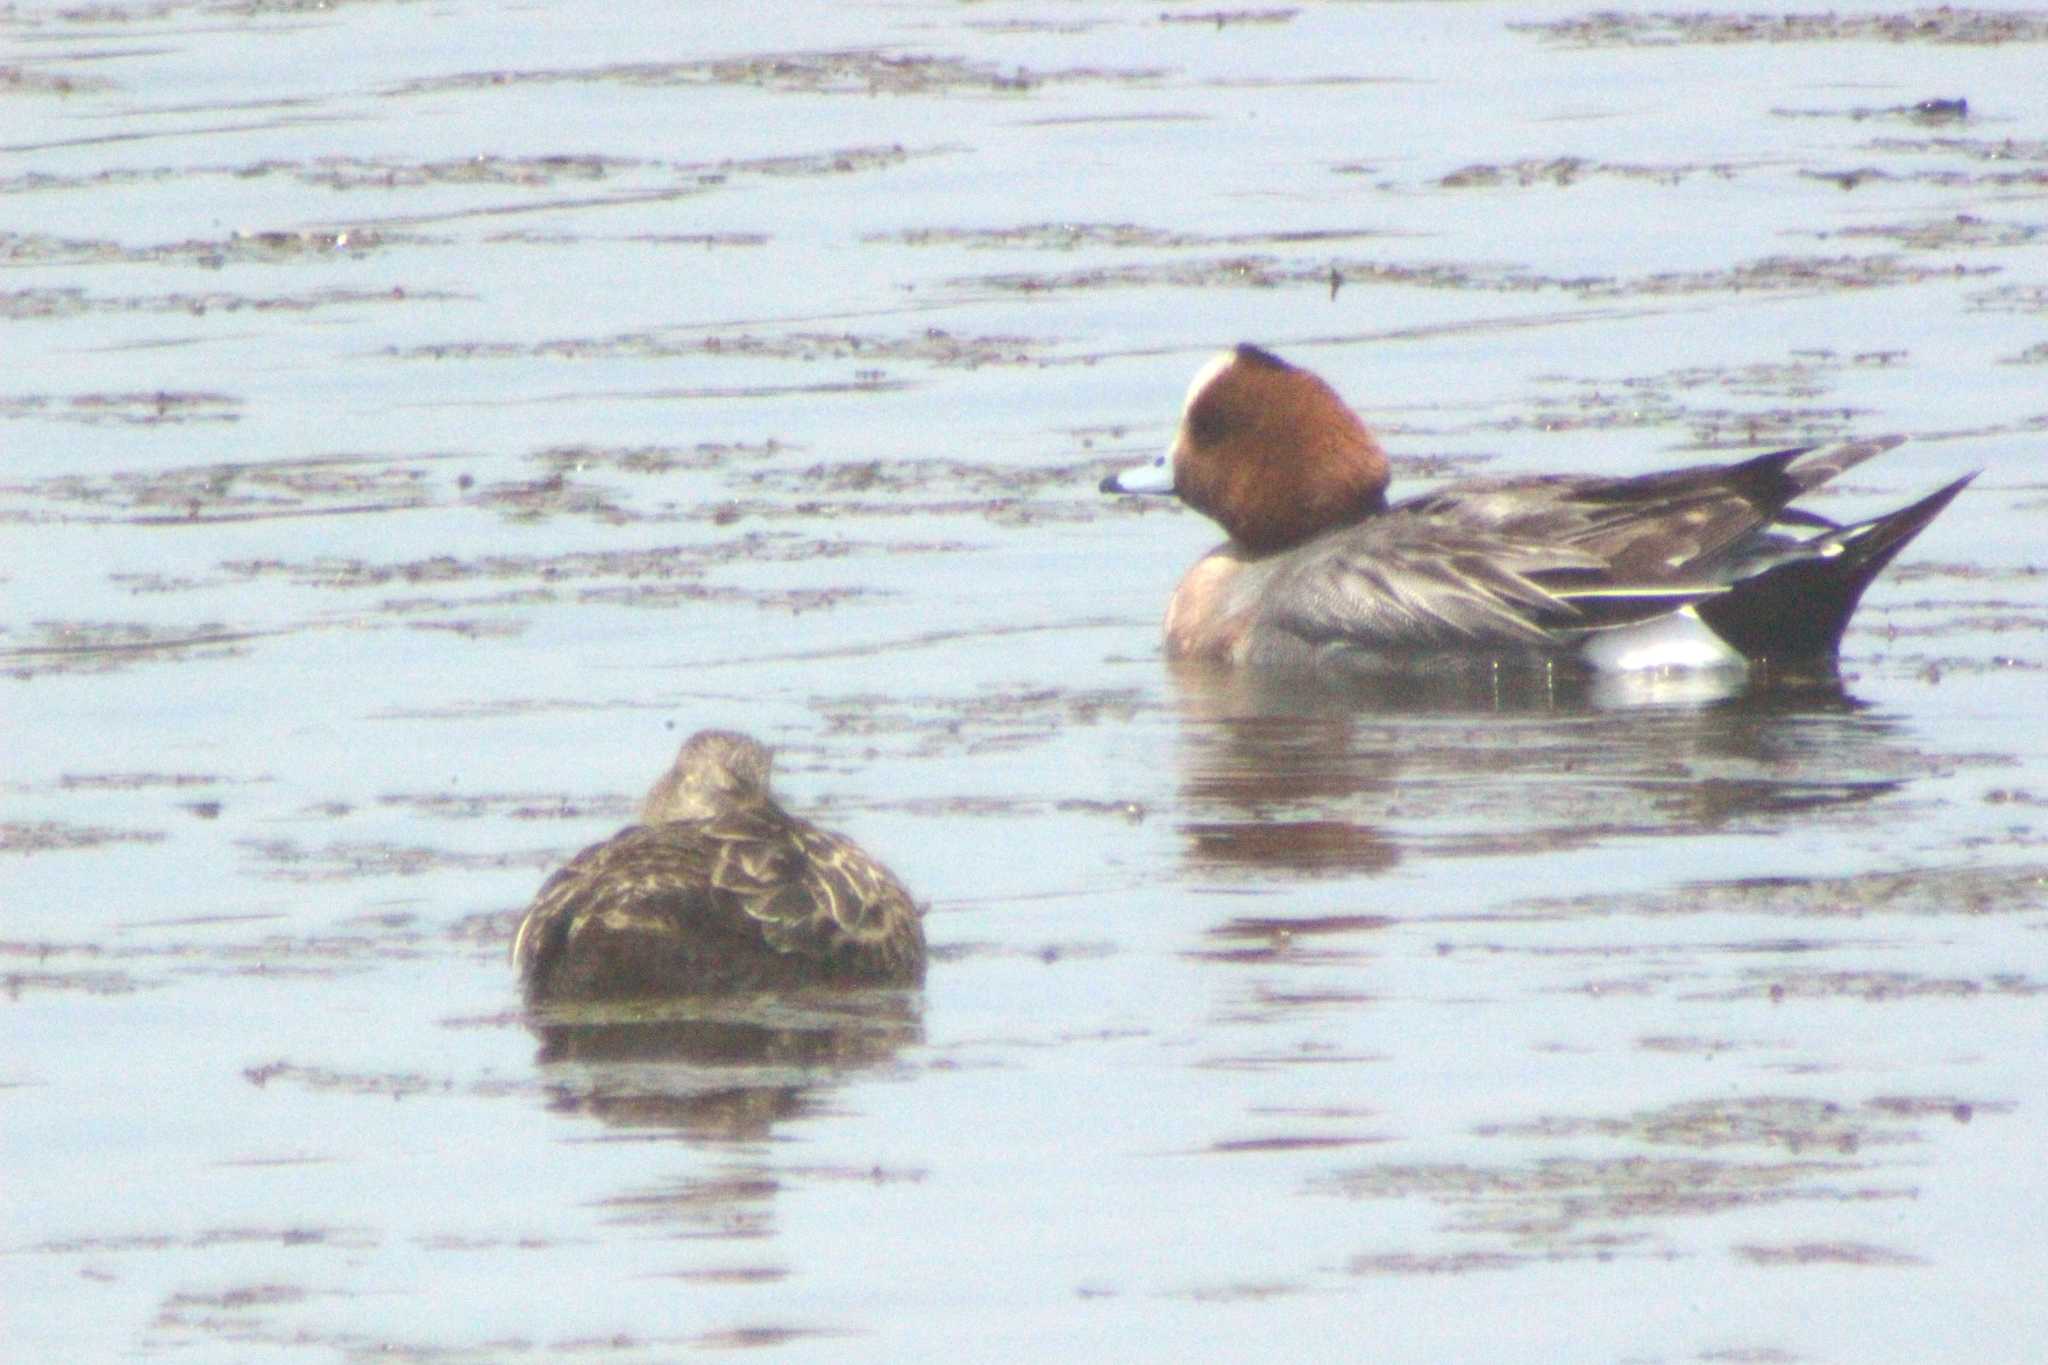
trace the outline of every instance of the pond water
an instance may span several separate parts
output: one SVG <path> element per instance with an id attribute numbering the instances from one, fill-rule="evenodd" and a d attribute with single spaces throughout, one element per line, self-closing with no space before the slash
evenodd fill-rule
<path id="1" fill-rule="evenodd" d="M 719 1347 L 819 1358 L 1927 1361 L 2046 1354 L 2048 931 L 2048 481 L 2048 12 L 1998 7 L 1730 16 L 1484 3 L 601 5 L 161 2 L 0 10 L 0 643 L 7 764 L 0 776 L 0 1317 L 15 1358 L 659 1359 Z M 1399 490 L 1476 472 L 1637 471 L 1848 435 L 1911 437 L 1814 500 L 1845 518 L 1984 472 L 1873 589 L 1845 644 L 1842 690 L 1789 694 L 1654 685 L 1426 695 L 1304 689 L 1166 664 L 1157 637 L 1166 595 L 1216 530 L 1183 508 L 1098 496 L 1098 479 L 1161 448 L 1197 366 L 1242 339 L 1318 369 L 1387 439 Z M 686 733 L 710 724 L 772 743 L 787 804 L 862 841 L 926 900 L 934 962 L 924 990 L 713 1004 L 543 1026 L 522 1014 L 506 948 L 545 873 L 621 824 Z"/>

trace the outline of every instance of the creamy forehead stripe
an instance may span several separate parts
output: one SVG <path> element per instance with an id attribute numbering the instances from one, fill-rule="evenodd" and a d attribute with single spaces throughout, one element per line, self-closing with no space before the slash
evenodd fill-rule
<path id="1" fill-rule="evenodd" d="M 1191 406 L 1205 387 L 1234 363 L 1237 358 L 1235 352 L 1226 350 L 1217 354 L 1194 376 L 1184 401 L 1184 411 Z"/>

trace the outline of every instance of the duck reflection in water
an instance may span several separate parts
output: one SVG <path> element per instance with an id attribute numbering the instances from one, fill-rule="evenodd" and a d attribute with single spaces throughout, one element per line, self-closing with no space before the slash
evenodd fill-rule
<path id="1" fill-rule="evenodd" d="M 1191 869 L 1237 875 L 1281 870 L 1320 878 L 1384 874 L 1414 856 L 1460 859 L 1545 852 L 1609 841 L 1698 834 L 1731 823 L 1829 817 L 1898 790 L 1925 766 L 1893 721 L 1849 697 L 1835 678 L 1760 688 L 1753 680 L 1730 693 L 1617 707 L 1584 674 L 1505 670 L 1494 676 L 1339 675 L 1327 670 L 1254 670 L 1178 659 L 1168 664 L 1182 719 L 1177 753 L 1185 861 Z M 1484 883 L 1483 862 L 1456 874 Z"/>
<path id="2" fill-rule="evenodd" d="M 922 1035 L 916 993 L 927 962 L 920 913 L 901 881 L 852 842 L 786 812 L 771 794 L 769 750 L 746 735 L 708 729 L 690 738 L 642 804 L 642 821 L 579 853 L 544 884 L 516 933 L 512 951 L 542 1044 L 538 1060 L 554 1072 L 551 1107 L 633 1126 L 673 1126 L 695 1136 L 759 1136 L 777 1121 L 807 1110 L 820 1081 L 847 1070 L 881 1065 Z"/>
<path id="3" fill-rule="evenodd" d="M 587 1114 L 617 1128 L 670 1131 L 691 1141 L 750 1141 L 767 1137 L 779 1123 L 824 1111 L 835 1084 L 853 1073 L 885 1070 L 901 1051 L 923 1041 L 920 993 L 896 988 L 811 987 L 772 993 L 713 995 L 654 1001 L 573 1002 L 537 1012 L 530 1021 L 541 1042 L 536 1059 L 546 1071 L 547 1108 L 563 1114 Z"/>

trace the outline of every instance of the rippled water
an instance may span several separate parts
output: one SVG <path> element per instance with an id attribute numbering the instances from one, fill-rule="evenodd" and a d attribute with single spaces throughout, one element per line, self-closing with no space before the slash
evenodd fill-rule
<path id="1" fill-rule="evenodd" d="M 2041 1355 L 2048 893 L 2042 470 L 2048 365 L 2048 14 L 2020 9 L 1840 11 L 1782 20 L 1494 5 L 753 5 L 664 7 L 190 3 L 0 11 L 0 591 L 7 761 L 0 831 L 0 1317 L 20 1358 L 668 1358 L 693 1347 L 830 1357 L 1913 1360 Z M 1163 663 L 1157 614 L 1214 529 L 1186 511 L 1099 497 L 1096 481 L 1160 447 L 1206 354 L 1247 338 L 1321 370 L 1387 437 L 1403 488 L 1474 471 L 1641 470 L 1779 444 L 1899 431 L 1913 438 L 1819 503 L 1850 516 L 1986 471 L 1869 595 L 1836 692 L 1718 695 L 1684 687 L 1320 693 Z M 530 1025 L 503 956 L 517 915 L 550 867 L 622 823 L 683 734 L 716 723 L 775 743 L 789 804 L 861 839 L 931 902 L 925 990 L 711 1005 Z"/>

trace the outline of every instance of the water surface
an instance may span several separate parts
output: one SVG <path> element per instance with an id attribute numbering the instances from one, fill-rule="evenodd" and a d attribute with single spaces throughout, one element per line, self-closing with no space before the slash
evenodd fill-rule
<path id="1" fill-rule="evenodd" d="M 661 6 L 168 3 L 0 14 L 0 541 L 6 744 L 0 910 L 0 1309 L 21 1358 L 667 1359 L 696 1348 L 875 1357 L 1926 1360 L 2042 1354 L 2048 848 L 2041 453 L 2048 438 L 2048 113 L 2038 96 L 2048 14 L 2017 8 L 1828 11 L 1778 20 L 1492 4 L 748 6 Z M 1634 471 L 1849 435 L 1912 437 L 1816 501 L 1846 518 L 1985 472 L 1868 596 L 1834 691 L 1726 695 L 1689 686 L 1322 692 L 1165 664 L 1157 618 L 1178 573 L 1217 537 L 1196 515 L 1092 491 L 1167 440 L 1188 378 L 1214 348 L 1254 339 L 1326 374 L 1385 436 L 1405 489 L 1473 472 Z M 861 839 L 930 901 L 927 988 L 539 1024 L 522 1015 L 504 952 L 545 872 L 620 824 L 686 733 L 716 723 L 769 740 L 789 804 Z"/>

